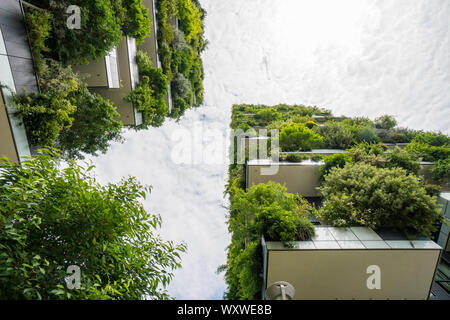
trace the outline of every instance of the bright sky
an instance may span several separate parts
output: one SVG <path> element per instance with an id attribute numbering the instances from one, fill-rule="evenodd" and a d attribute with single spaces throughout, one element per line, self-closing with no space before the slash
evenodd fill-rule
<path id="1" fill-rule="evenodd" d="M 221 299 L 226 287 L 222 275 L 215 275 L 215 269 L 226 261 L 225 249 L 230 241 L 226 225 L 223 193 L 227 175 L 227 163 L 211 165 L 202 162 L 201 152 L 206 155 L 212 150 L 204 147 L 199 153 L 203 133 L 211 133 L 208 142 L 215 136 L 218 147 L 226 143 L 232 103 L 261 103 L 270 105 L 280 103 L 310 104 L 331 109 L 337 115 L 376 117 L 386 113 L 396 116 L 400 125 L 420 129 L 450 131 L 450 1 L 443 0 L 200 0 L 207 12 L 206 37 L 210 43 L 203 56 L 205 68 L 205 105 L 197 109 L 188 111 L 180 122 L 167 121 L 163 127 L 141 132 L 127 131 L 125 144 L 114 144 L 107 154 L 94 159 L 100 182 L 119 181 L 121 176 L 134 175 L 142 182 L 153 186 L 153 193 L 145 203 L 147 209 L 163 216 L 163 226 L 161 233 L 167 239 L 188 243 L 188 253 L 183 256 L 183 268 L 178 272 L 168 291 L 178 299 Z M 182 164 L 178 148 L 181 136 L 189 136 L 192 158 L 197 164 Z"/>

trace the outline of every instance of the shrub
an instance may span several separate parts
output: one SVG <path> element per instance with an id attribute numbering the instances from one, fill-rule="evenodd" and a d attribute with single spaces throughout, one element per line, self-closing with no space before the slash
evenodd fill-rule
<path id="1" fill-rule="evenodd" d="M 159 96 L 154 96 L 149 77 L 143 76 L 138 86 L 128 94 L 125 98 L 128 101 L 134 104 L 138 111 L 142 113 L 143 120 L 143 124 L 136 129 L 144 129 L 149 126 L 158 127 L 162 125 L 167 114 L 168 110 L 163 97 Z"/>
<path id="2" fill-rule="evenodd" d="M 372 143 L 379 141 L 379 139 L 374 128 L 368 126 L 364 126 L 359 128 L 356 130 L 356 141 L 359 143 L 363 142 Z"/>
<path id="3" fill-rule="evenodd" d="M 44 146 L 51 146 L 55 141 L 58 135 L 62 130 L 71 126 L 73 121 L 73 115 L 77 108 L 65 97 L 52 96 L 45 94 L 32 93 L 19 96 L 15 96 L 14 101 L 17 108 L 18 115 L 22 118 L 28 133 L 30 141 L 33 145 Z"/>
<path id="4" fill-rule="evenodd" d="M 233 240 L 228 250 L 226 277 L 229 288 L 227 299 L 257 299 L 260 293 L 262 281 L 262 262 L 260 242 L 260 236 L 264 235 L 267 240 L 289 242 L 297 240 L 305 240 L 314 235 L 314 227 L 307 217 L 311 214 L 312 209 L 306 200 L 286 192 L 286 188 L 276 183 L 270 182 L 266 184 L 261 184 L 251 187 L 247 192 L 234 185 L 230 193 L 231 200 L 229 228 L 233 235 Z"/>
<path id="5" fill-rule="evenodd" d="M 301 162 L 309 159 L 309 156 L 306 155 L 294 154 L 291 153 L 291 154 L 286 155 L 285 160 L 291 162 Z"/>
<path id="6" fill-rule="evenodd" d="M 174 30 L 174 35 L 172 43 L 173 47 L 177 50 L 181 51 L 187 48 L 188 48 L 183 31 L 182 31 L 178 29 Z"/>
<path id="7" fill-rule="evenodd" d="M 270 107 L 269 107 L 258 111 L 254 116 L 254 118 L 260 126 L 261 125 L 266 125 L 271 122 L 279 118 L 281 114 L 274 109 Z"/>
<path id="8" fill-rule="evenodd" d="M 82 85 L 79 76 L 73 73 L 70 67 L 63 68 L 60 63 L 50 59 L 45 59 L 42 61 L 41 72 L 38 77 L 41 93 L 24 94 L 20 96 L 15 95 L 14 99 L 18 110 L 18 114 L 22 117 L 30 138 L 30 142 L 35 145 L 50 146 L 54 143 L 61 130 L 69 128 L 74 120 L 74 114 L 77 107 L 73 98 Z"/>
<path id="9" fill-rule="evenodd" d="M 202 39 L 203 31 L 203 14 L 201 8 L 195 4 L 192 0 L 178 0 L 178 14 L 180 25 L 181 30 L 183 30 L 186 36 L 186 40 L 188 43 L 192 41 L 198 45 Z"/>
<path id="10" fill-rule="evenodd" d="M 163 97 L 168 92 L 168 88 L 167 79 L 160 68 L 153 68 L 151 60 L 146 53 L 141 50 L 137 50 L 137 59 L 139 74 L 141 81 L 144 77 L 148 77 L 149 79 L 150 88 L 153 90 L 154 95 Z"/>
<path id="11" fill-rule="evenodd" d="M 59 134 L 56 141 L 58 148 L 62 151 L 65 158 L 72 159 L 84 159 L 82 152 L 96 156 L 98 152 L 105 153 L 108 149 L 111 141 L 122 141 L 121 133 L 122 127 L 122 123 L 116 120 L 119 115 L 112 103 L 95 94 L 90 93 L 86 86 L 81 86 L 79 90 L 75 93 L 72 101 L 77 107 L 73 115 L 74 120 L 69 128 L 63 128 Z"/>
<path id="12" fill-rule="evenodd" d="M 440 159 L 434 163 L 434 164 L 431 170 L 433 178 L 436 182 L 440 183 L 445 183 L 450 177 L 450 158 L 446 158 L 448 159 Z"/>
<path id="13" fill-rule="evenodd" d="M 314 148 L 320 148 L 323 144 L 323 137 L 315 133 L 310 129 L 301 123 L 288 122 L 282 126 L 279 137 L 280 146 L 283 151 L 306 151 L 310 150 Z"/>
<path id="14" fill-rule="evenodd" d="M 36 68 L 38 74 L 42 72 L 45 67 L 45 63 L 43 54 L 49 52 L 50 50 L 48 47 L 47 42 L 51 34 L 52 28 L 52 23 L 53 17 L 51 13 L 46 11 L 40 11 L 32 9 L 27 9 L 25 16 L 25 21 L 27 26 L 28 32 L 28 38 L 30 42 L 30 45 Z"/>
<path id="15" fill-rule="evenodd" d="M 324 177 L 331 171 L 331 169 L 336 167 L 339 168 L 343 168 L 346 164 L 346 163 L 350 162 L 350 155 L 346 153 L 338 153 L 325 157 L 324 160 L 324 165 L 321 166 L 319 170 L 320 174 L 320 179 L 324 181 Z"/>
<path id="16" fill-rule="evenodd" d="M 65 158 L 83 158 L 82 152 L 94 155 L 99 151 L 103 153 L 107 150 L 110 141 L 121 141 L 121 131 L 122 125 L 119 121 L 115 120 L 119 115 L 113 105 L 99 96 L 90 92 L 77 75 L 73 73 L 70 67 L 64 68 L 60 63 L 50 59 L 45 59 L 39 78 L 41 93 L 26 94 L 22 96 L 15 96 L 18 112 L 22 117 L 29 134 L 30 142 L 35 145 L 48 146 L 57 145 L 62 151 Z"/>
<path id="17" fill-rule="evenodd" d="M 422 132 L 406 128 L 392 128 L 394 129 L 385 130 L 381 130 L 378 134 L 378 135 L 382 142 L 387 143 L 408 143 L 412 141 L 416 135 L 417 135 Z"/>
<path id="18" fill-rule="evenodd" d="M 188 107 L 188 106 L 185 100 L 180 98 L 176 98 L 173 102 L 173 107 L 170 116 L 175 119 L 180 119 L 181 116 L 183 116 L 185 111 Z"/>
<path id="19" fill-rule="evenodd" d="M 420 165 L 416 157 L 412 154 L 404 150 L 396 147 L 393 151 L 386 154 L 387 161 L 387 167 L 391 168 L 395 167 L 399 167 L 405 169 L 409 173 L 416 175 L 420 169 Z"/>
<path id="20" fill-rule="evenodd" d="M 324 137 L 324 144 L 326 148 L 337 149 L 346 149 L 350 147 L 353 141 L 353 136 L 351 131 L 340 123 L 332 121 L 330 121 L 321 126 L 315 127 L 315 132 Z"/>
<path id="21" fill-rule="evenodd" d="M 135 38 L 138 43 L 142 43 L 149 34 L 151 29 L 151 21 L 149 16 L 148 9 L 143 5 L 142 0 L 122 0 L 123 6 L 126 10 L 122 24 L 122 29 L 125 34 Z"/>
<path id="22" fill-rule="evenodd" d="M 450 157 L 450 137 L 441 133 L 434 133 L 429 132 L 425 133 L 418 134 L 406 148 L 408 151 L 413 153 L 420 157 L 425 161 L 437 161 L 440 159 L 446 159 Z"/>
<path id="23" fill-rule="evenodd" d="M 144 186 L 131 177 L 114 184 L 100 185 L 89 172 L 93 167 L 84 167 L 72 162 L 64 169 L 59 169 L 56 152 L 42 151 L 40 155 L 27 159 L 20 164 L 12 164 L 7 161 L 0 161 L 0 222 L 0 275 L 0 300 L 45 299 L 169 299 L 165 289 L 173 277 L 173 270 L 180 267 L 180 253 L 185 252 L 185 246 L 163 241 L 154 231 L 161 226 L 161 217 L 146 212 L 141 202 L 150 192 L 150 187 Z M 78 265 L 81 270 L 80 289 L 67 289 L 65 281 L 69 265 Z"/>
<path id="24" fill-rule="evenodd" d="M 180 98 L 185 99 L 188 95 L 188 94 L 191 90 L 191 85 L 188 79 L 185 78 L 182 74 L 178 73 L 177 73 L 174 78 L 171 84 L 172 94 L 172 95 L 176 100 L 176 98 Z"/>
<path id="25" fill-rule="evenodd" d="M 376 128 L 380 129 L 384 129 L 387 130 L 392 129 L 397 125 L 397 121 L 391 116 L 387 115 L 383 115 L 383 116 L 378 117 L 375 121 Z"/>
<path id="26" fill-rule="evenodd" d="M 122 37 L 120 15 L 116 15 L 115 9 L 110 0 L 56 0 L 52 1 L 44 0 L 32 0 L 36 5 L 48 9 L 52 13 L 54 18 L 53 22 L 54 28 L 53 36 L 51 39 L 51 50 L 55 52 L 62 62 L 66 64 L 73 63 L 87 63 L 89 58 L 96 60 L 105 56 L 110 52 L 112 48 L 118 45 Z M 82 20 L 81 25 L 81 29 L 68 29 L 66 23 L 70 15 L 65 13 L 69 5 L 76 5 L 80 7 Z"/>
<path id="27" fill-rule="evenodd" d="M 406 171 L 400 168 L 377 168 L 367 164 L 357 163 L 355 164 L 348 164 L 343 168 L 333 168 L 326 177 L 321 189 L 321 194 L 325 199 L 324 205 L 319 211 L 319 217 L 326 223 L 338 226 L 365 226 L 373 228 L 382 227 L 394 227 L 406 232 L 417 232 L 430 237 L 436 229 L 437 223 L 442 219 L 436 208 L 436 199 L 428 195 L 426 189 L 422 186 L 414 175 L 407 175 Z"/>

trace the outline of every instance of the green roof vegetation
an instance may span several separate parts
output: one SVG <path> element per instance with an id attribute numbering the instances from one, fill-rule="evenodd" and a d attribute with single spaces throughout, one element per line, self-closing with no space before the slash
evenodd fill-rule
<path id="1" fill-rule="evenodd" d="M 316 209 L 298 194 L 290 194 L 282 185 L 272 182 L 258 184 L 246 188 L 246 164 L 237 163 L 238 137 L 233 137 L 234 154 L 230 155 L 229 177 L 226 189 L 230 202 L 228 224 L 233 240 L 228 248 L 227 264 L 220 267 L 218 271 L 224 271 L 228 287 L 225 297 L 229 299 L 259 299 L 262 286 L 262 252 L 260 242 L 261 235 L 270 240 L 287 242 L 308 239 L 312 235 L 310 219 L 335 226 L 393 227 L 411 236 L 419 234 L 431 237 L 443 219 L 437 207 L 436 196 L 449 181 L 449 137 L 441 133 L 417 131 L 398 127 L 395 118 L 386 115 L 373 120 L 362 117 L 335 117 L 328 110 L 300 105 L 293 106 L 235 105 L 232 110 L 231 128 L 244 130 L 244 136 L 255 136 L 259 134 L 258 129 L 279 129 L 278 133 L 268 131 L 269 145 L 275 134 L 279 136 L 280 161 L 301 162 L 306 160 L 321 161 L 320 173 L 322 184 L 319 192 L 324 205 Z M 418 175 L 422 160 L 434 161 L 432 172 L 435 181 L 429 181 Z M 346 151 L 330 155 L 299 152 L 318 148 L 341 149 Z M 410 143 L 406 148 L 392 147 L 387 144 L 392 143 Z M 257 229 L 258 219 L 263 219 L 265 226 Z M 249 159 L 248 149 L 246 145 L 245 161 Z M 300 222 L 295 222 L 300 213 Z M 289 206 L 282 205 L 289 202 Z"/>
<path id="2" fill-rule="evenodd" d="M 185 110 L 191 106 L 199 106 L 203 101 L 203 79 L 204 75 L 201 54 L 206 46 L 206 41 L 204 38 L 204 20 L 206 13 L 202 8 L 197 0 L 157 0 L 158 40 L 159 54 L 163 70 L 172 89 L 173 107 L 170 117 L 178 119 L 183 115 Z M 179 29 L 176 28 L 176 22 L 177 18 L 179 23 Z"/>
<path id="3" fill-rule="evenodd" d="M 25 6 L 25 16 L 40 89 L 39 93 L 15 95 L 15 100 L 19 113 L 23 118 L 31 144 L 38 147 L 49 146 L 59 147 L 65 158 L 83 158 L 83 153 L 95 155 L 106 152 L 112 141 L 121 141 L 122 123 L 116 119 L 120 117 L 114 103 L 89 90 L 82 76 L 72 72 L 71 65 L 100 59 L 106 56 L 119 42 L 125 35 L 133 37 L 140 43 L 150 34 L 151 22 L 148 9 L 144 7 L 141 0 L 108 0 L 42 1 L 32 0 L 31 3 L 41 8 Z M 142 124 L 135 125 L 134 129 L 145 129 L 151 126 L 160 127 L 168 116 L 179 119 L 191 105 L 201 105 L 203 93 L 203 69 L 200 54 L 206 44 L 203 35 L 203 21 L 205 13 L 197 1 L 187 0 L 158 1 L 160 31 L 166 29 L 175 34 L 171 39 L 159 40 L 167 43 L 170 49 L 171 69 L 173 73 L 167 71 L 163 63 L 163 69 L 157 68 L 144 51 L 137 49 L 137 60 L 140 82 L 136 88 L 122 98 L 131 103 L 142 115 Z M 65 11 L 69 5 L 78 5 L 81 9 L 82 24 L 80 30 L 67 28 L 66 24 L 68 16 Z M 166 100 L 171 85 L 174 106 L 170 115 Z M 167 20 L 178 16 L 180 23 L 180 30 L 172 27 Z M 164 62 L 168 58 L 160 51 L 161 58 Z M 167 11 L 163 9 L 170 5 L 171 9 Z"/>

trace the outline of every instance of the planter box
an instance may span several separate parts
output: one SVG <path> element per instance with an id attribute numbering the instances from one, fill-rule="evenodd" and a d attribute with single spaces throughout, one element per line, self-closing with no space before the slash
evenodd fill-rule
<path id="1" fill-rule="evenodd" d="M 251 160 L 247 162 L 247 187 L 271 181 L 285 185 L 289 193 L 297 193 L 304 197 L 317 197 L 319 196 L 317 188 L 320 186 L 319 175 L 319 169 L 323 162 L 318 162 L 306 161 L 297 163 L 283 162 L 273 162 L 269 160 Z M 273 175 L 264 175 L 260 173 L 263 168 L 268 168 L 271 166 L 278 166 L 278 172 Z"/>
<path id="2" fill-rule="evenodd" d="M 307 300 L 318 299 L 322 300 L 339 299 L 428 299 L 441 250 L 437 244 L 426 238 L 410 241 L 394 233 L 388 234 L 377 233 L 370 229 L 362 227 L 346 228 L 339 228 L 318 226 L 316 230 L 316 236 L 310 241 L 304 241 L 294 242 L 294 248 L 288 248 L 280 242 L 266 242 L 262 239 L 264 263 L 264 290 L 272 284 L 278 281 L 287 281 L 295 287 L 295 300 Z M 380 288 L 370 288 L 370 277 L 374 276 L 370 269 L 371 265 L 379 268 L 379 280 Z"/>
<path id="3" fill-rule="evenodd" d="M 280 154 L 291 154 L 306 155 L 315 156 L 313 155 L 329 156 L 335 154 L 347 153 L 348 151 L 340 149 L 314 149 L 310 151 L 306 151 L 286 152 L 280 152 Z"/>

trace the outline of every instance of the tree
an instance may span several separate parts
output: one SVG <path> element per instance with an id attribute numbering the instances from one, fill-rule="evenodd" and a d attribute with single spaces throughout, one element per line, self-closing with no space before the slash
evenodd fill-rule
<path id="1" fill-rule="evenodd" d="M 180 27 L 186 35 L 186 41 L 189 42 L 193 41 L 194 42 L 199 43 L 203 35 L 203 14 L 200 7 L 199 7 L 191 0 L 178 0 L 178 16 L 180 20 Z"/>
<path id="2" fill-rule="evenodd" d="M 82 152 L 96 156 L 99 152 L 104 153 L 108 150 L 111 141 L 122 142 L 121 134 L 122 122 L 115 120 L 119 115 L 115 107 L 108 100 L 104 100 L 100 95 L 90 93 L 86 86 L 81 86 L 73 98 L 77 107 L 73 115 L 74 119 L 70 127 L 62 129 L 57 138 L 56 144 L 64 154 L 64 157 L 70 159 L 84 159 Z"/>
<path id="3" fill-rule="evenodd" d="M 391 116 L 387 115 L 383 115 L 383 116 L 378 117 L 375 121 L 376 128 L 388 130 L 392 129 L 397 125 L 397 121 Z"/>
<path id="4" fill-rule="evenodd" d="M 66 169 L 59 169 L 55 151 L 45 151 L 24 161 L 20 165 L 0 160 L 0 280 L 0 299 L 141 299 L 145 298 L 164 299 L 169 298 L 165 289 L 173 277 L 173 270 L 180 267 L 180 253 L 185 252 L 185 246 L 163 241 L 154 231 L 161 225 L 161 217 L 146 212 L 140 201 L 150 192 L 150 187 L 144 186 L 131 177 L 116 184 L 99 185 L 90 173 L 91 167 L 81 166 L 72 161 Z M 81 268 L 81 288 L 70 290 L 65 285 L 66 270 L 71 264 Z"/>
<path id="5" fill-rule="evenodd" d="M 108 101 L 96 94 L 90 93 L 85 84 L 81 82 L 79 76 L 73 73 L 70 67 L 64 67 L 58 62 L 51 59 L 44 59 L 39 80 L 41 93 L 26 94 L 22 96 L 15 96 L 18 113 L 22 116 L 32 144 L 40 146 L 52 146 L 56 144 L 63 152 L 65 158 L 83 158 L 81 152 L 96 155 L 98 151 L 105 153 L 111 141 L 121 141 L 121 134 L 122 124 L 115 119 L 119 116 L 114 106 Z"/>
<path id="6" fill-rule="evenodd" d="M 321 194 L 325 199 L 324 205 L 319 211 L 319 216 L 325 223 L 337 226 L 365 226 L 373 228 L 382 227 L 393 227 L 409 233 L 419 233 L 430 237 L 437 228 L 437 224 L 442 218 L 436 207 L 436 198 L 430 196 L 414 175 L 408 175 L 404 169 L 398 168 L 379 168 L 362 163 L 348 164 L 343 168 L 333 168 L 326 177 L 321 189 Z"/>
<path id="7" fill-rule="evenodd" d="M 262 234 L 268 241 L 282 241 L 288 244 L 292 241 L 309 239 L 314 233 L 314 227 L 307 217 L 312 214 L 312 209 L 308 202 L 299 196 L 286 192 L 286 188 L 274 182 L 252 186 L 247 192 L 235 185 L 231 186 L 230 197 L 230 208 L 229 229 L 232 234 L 232 243 L 228 249 L 228 256 L 226 274 L 228 288 L 227 299 L 242 299 L 246 300 L 257 299 L 261 289 L 262 281 L 262 262 L 260 240 Z"/>
<path id="8" fill-rule="evenodd" d="M 172 46 L 177 50 L 181 51 L 187 48 L 188 46 L 185 39 L 185 36 L 182 30 L 177 29 L 175 30 L 174 31 L 174 38 L 172 42 Z"/>
<path id="9" fill-rule="evenodd" d="M 112 5 L 111 0 L 31 0 L 34 4 L 50 11 L 54 17 L 53 22 L 53 31 L 49 46 L 65 64 L 76 63 L 87 63 L 90 58 L 96 60 L 105 56 L 115 47 L 118 45 L 123 35 L 121 28 L 122 24 L 121 17 L 125 17 L 114 10 L 119 7 Z M 81 29 L 71 29 L 67 27 L 67 21 L 71 15 L 65 12 L 70 5 L 77 5 L 81 10 Z"/>
<path id="10" fill-rule="evenodd" d="M 137 43 L 142 43 L 149 34 L 151 30 L 151 22 L 149 14 L 148 9 L 143 5 L 142 0 L 122 0 L 125 11 L 124 19 L 122 23 L 122 28 L 123 32 L 127 35 L 136 38 Z"/>
<path id="11" fill-rule="evenodd" d="M 283 124 L 279 137 L 280 146 L 283 151 L 307 151 L 316 148 L 320 148 L 323 144 L 324 138 L 316 133 L 312 130 L 308 128 L 305 124 L 301 123 L 288 122 Z"/>
<path id="12" fill-rule="evenodd" d="M 136 127 L 139 129 L 144 129 L 149 126 L 158 127 L 162 125 L 168 112 L 168 109 L 162 96 L 154 95 L 154 91 L 152 89 L 150 80 L 148 76 L 143 76 L 138 86 L 132 91 L 127 95 L 125 99 L 135 105 L 138 111 L 142 113 L 143 121 L 143 125 Z"/>
<path id="13" fill-rule="evenodd" d="M 320 135 L 324 137 L 324 143 L 325 147 L 333 149 L 346 149 L 350 147 L 353 142 L 353 135 L 351 131 L 340 123 L 334 121 L 330 121 L 321 126 L 315 126 L 315 132 Z"/>
<path id="14" fill-rule="evenodd" d="M 175 98 L 180 98 L 185 99 L 188 95 L 191 90 L 191 85 L 188 79 L 185 78 L 183 74 L 177 73 L 172 81 L 171 85 L 172 91 L 172 96 Z"/>
<path id="15" fill-rule="evenodd" d="M 271 122 L 276 120 L 277 119 L 281 116 L 281 113 L 277 112 L 276 109 L 269 107 L 270 108 L 265 108 L 261 110 L 260 110 L 254 115 L 254 119 L 261 125 L 266 125 Z"/>
<path id="16" fill-rule="evenodd" d="M 410 152 L 415 154 L 423 159 L 423 161 L 437 161 L 441 159 L 445 159 L 450 158 L 450 137 L 446 135 L 441 133 L 425 132 L 426 133 L 421 133 L 415 136 L 411 143 L 405 148 Z"/>
<path id="17" fill-rule="evenodd" d="M 67 95 L 63 96 L 59 95 L 52 95 L 45 93 L 32 93 L 20 96 L 14 95 L 14 101 L 17 108 L 17 114 L 21 116 L 24 122 L 32 144 L 39 146 L 49 146 L 53 144 L 59 134 L 62 130 L 71 126 L 74 119 L 73 116 L 77 107 L 73 105 Z"/>

